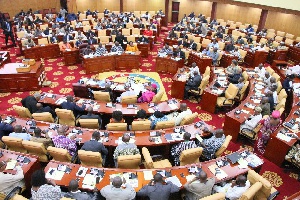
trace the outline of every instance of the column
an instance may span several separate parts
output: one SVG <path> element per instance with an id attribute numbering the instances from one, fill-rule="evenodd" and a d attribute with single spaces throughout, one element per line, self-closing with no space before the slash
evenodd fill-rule
<path id="1" fill-rule="evenodd" d="M 264 8 L 261 12 L 261 14 L 258 26 L 258 31 L 262 30 L 265 26 L 266 21 L 268 13 L 268 10 L 264 10 Z"/>
<path id="2" fill-rule="evenodd" d="M 214 19 L 216 19 L 216 14 L 217 6 L 217 2 L 213 2 L 212 4 L 211 15 L 211 20 Z"/>

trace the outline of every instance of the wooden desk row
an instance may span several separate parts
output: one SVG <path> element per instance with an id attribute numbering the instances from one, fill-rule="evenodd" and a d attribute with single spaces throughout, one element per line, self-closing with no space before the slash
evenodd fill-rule
<path id="1" fill-rule="evenodd" d="M 176 74 L 176 73 L 178 69 L 183 67 L 184 63 L 184 61 L 185 60 L 181 59 L 177 61 L 171 58 L 171 56 L 163 57 L 156 56 L 156 72 L 169 73 L 173 75 Z"/>
<path id="2" fill-rule="evenodd" d="M 137 175 L 138 183 L 137 187 L 135 187 L 135 191 L 139 191 L 142 187 L 148 184 L 151 180 L 146 180 L 144 176 L 144 172 L 150 172 L 154 175 L 160 170 L 164 170 L 172 175 L 177 177 L 183 186 L 187 181 L 187 176 L 192 175 L 189 171 L 189 167 L 201 167 L 201 169 L 207 173 L 208 178 L 215 178 L 216 183 L 226 180 L 230 180 L 241 174 L 245 174 L 252 168 L 248 167 L 244 169 L 240 169 L 237 164 L 230 164 L 221 168 L 227 175 L 227 177 L 221 180 L 217 179 L 217 177 L 210 171 L 209 167 L 216 164 L 216 161 L 226 158 L 225 157 L 221 157 L 214 160 L 206 161 L 207 162 L 196 163 L 191 165 L 174 167 L 170 168 L 156 169 L 130 169 L 108 168 L 95 168 L 105 173 L 99 184 L 95 184 L 98 190 L 100 190 L 105 186 L 110 184 L 110 175 L 117 174 L 129 173 L 133 173 Z M 75 175 L 79 171 L 80 165 L 77 164 L 65 163 L 54 161 L 50 161 L 45 169 L 45 173 L 47 173 L 51 167 L 57 169 L 58 165 L 61 164 L 68 166 L 71 170 L 70 174 L 65 173 L 61 180 L 56 180 L 56 184 L 64 187 L 68 187 L 70 180 L 74 179 L 79 178 L 79 188 L 82 189 L 83 187 L 83 181 L 84 177 L 79 177 Z M 92 167 L 87 167 L 88 169 L 87 174 L 89 174 Z M 261 166 L 259 166 L 255 168 L 258 172 Z M 239 150 L 238 152 L 240 153 L 245 150 Z"/>
<path id="3" fill-rule="evenodd" d="M 26 91 L 30 91 L 39 90 L 45 77 L 44 65 L 39 61 L 37 61 L 33 66 L 32 64 L 31 69 L 29 72 L 19 73 L 15 69 L 18 68 L 20 63 L 10 63 L 6 64 L 1 68 L 0 69 L 0 92 L 11 92 Z"/>
<path id="4" fill-rule="evenodd" d="M 138 69 L 140 65 L 140 52 L 135 52 L 135 54 L 128 54 L 124 53 L 120 55 L 115 55 L 103 56 L 91 58 L 84 58 L 83 61 L 83 66 L 85 69 L 87 74 L 92 73 L 98 73 L 107 71 L 122 70 L 127 70 Z"/>

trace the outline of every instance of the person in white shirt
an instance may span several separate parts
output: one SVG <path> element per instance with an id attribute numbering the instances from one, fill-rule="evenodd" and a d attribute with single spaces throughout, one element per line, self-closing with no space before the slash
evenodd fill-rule
<path id="1" fill-rule="evenodd" d="M 251 130 L 255 128 L 260 120 L 262 119 L 261 111 L 262 111 L 261 107 L 257 106 L 256 106 L 254 110 L 255 110 L 254 115 L 250 116 L 241 126 L 241 130 L 245 129 L 249 129 Z"/>
<path id="2" fill-rule="evenodd" d="M 261 45 L 251 49 L 254 51 L 260 51 L 264 50 L 265 52 L 264 44 L 261 44 Z"/>
<path id="3" fill-rule="evenodd" d="M 199 75 L 200 73 L 199 68 L 194 61 L 189 69 L 190 71 L 190 77 L 194 77 L 194 72 L 197 71 Z"/>
<path id="4" fill-rule="evenodd" d="M 188 116 L 192 114 L 192 111 L 188 108 L 186 103 L 181 103 L 180 106 L 180 112 L 174 112 L 168 115 L 167 116 L 169 120 L 174 120 L 175 122 L 175 126 L 179 126 L 184 117 Z"/>
<path id="5" fill-rule="evenodd" d="M 212 48 L 216 48 L 219 49 L 219 45 L 216 40 L 217 39 L 213 39 L 213 42 L 208 45 L 211 49 L 212 46 Z"/>
<path id="6" fill-rule="evenodd" d="M 24 181 L 24 176 L 23 171 L 21 167 L 17 165 L 15 168 L 17 172 L 14 175 L 9 173 L 5 173 L 3 172 L 5 169 L 7 164 L 5 161 L 1 161 L 0 164 L 0 178 L 1 182 L 0 187 L 0 192 L 6 194 L 7 194 L 16 187 L 20 187 L 23 188 L 25 184 Z"/>
<path id="7" fill-rule="evenodd" d="M 255 67 L 255 73 L 256 71 L 260 78 L 266 77 L 265 76 L 266 71 L 263 64 L 261 63 L 257 66 L 259 67 Z"/>
<path id="8" fill-rule="evenodd" d="M 221 192 L 226 194 L 226 199 L 233 200 L 238 200 L 246 190 L 250 187 L 250 183 L 246 178 L 244 175 L 240 175 L 235 179 L 237 180 L 233 180 L 232 183 L 228 183 L 224 186 L 223 187 L 219 186 L 214 186 L 213 190 L 218 193 Z"/>
<path id="9" fill-rule="evenodd" d="M 264 78 L 263 76 L 263 81 L 265 85 L 269 85 L 270 84 L 270 80 L 271 76 L 270 76 L 269 72 L 266 71 L 265 74 Z"/>

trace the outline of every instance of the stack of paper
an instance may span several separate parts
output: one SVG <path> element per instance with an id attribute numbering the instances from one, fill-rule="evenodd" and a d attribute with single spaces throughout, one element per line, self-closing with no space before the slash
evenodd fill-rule
<path id="1" fill-rule="evenodd" d="M 252 167 L 256 167 L 263 164 L 263 162 L 259 157 L 254 154 L 249 155 L 246 159 L 248 161 L 248 165 Z"/>
<path id="2" fill-rule="evenodd" d="M 150 113 L 154 113 L 155 112 L 153 108 L 148 108 L 148 112 Z"/>
<path id="3" fill-rule="evenodd" d="M 144 179 L 147 180 L 151 180 L 153 177 L 152 171 L 143 170 Z"/>
<path id="4" fill-rule="evenodd" d="M 65 173 L 64 171 L 59 171 L 55 168 L 49 168 L 48 172 L 46 173 L 46 177 L 47 179 L 62 180 L 63 177 Z"/>
<path id="5" fill-rule="evenodd" d="M 237 166 L 241 169 L 247 169 L 248 167 L 248 163 L 245 159 L 241 158 L 240 160 L 239 158 L 238 164 L 239 162 L 239 166 Z"/>
<path id="6" fill-rule="evenodd" d="M 187 175 L 186 178 L 187 182 L 193 180 L 196 176 L 192 174 L 193 175 Z"/>
<path id="7" fill-rule="evenodd" d="M 289 142 L 292 140 L 290 139 L 294 139 L 284 134 L 280 133 L 278 133 L 276 137 L 284 141 Z"/>
<path id="8" fill-rule="evenodd" d="M 179 187 L 183 186 L 182 185 L 180 181 L 176 175 L 165 179 L 166 182 L 170 181 L 171 182 L 175 185 Z"/>
<path id="9" fill-rule="evenodd" d="M 13 170 L 15 168 L 17 161 L 18 160 L 10 160 L 9 163 L 8 161 L 5 169 L 8 170 Z"/>
<path id="10" fill-rule="evenodd" d="M 95 176 L 90 174 L 86 174 L 82 183 L 82 187 L 85 188 L 93 190 L 95 188 L 96 182 L 96 178 Z"/>
<path id="11" fill-rule="evenodd" d="M 244 113 L 249 114 L 249 111 L 242 109 L 241 111 Z"/>
<path id="12" fill-rule="evenodd" d="M 61 103 L 68 101 L 64 98 L 60 98 L 54 103 L 60 105 L 61 104 L 63 104 Z"/>

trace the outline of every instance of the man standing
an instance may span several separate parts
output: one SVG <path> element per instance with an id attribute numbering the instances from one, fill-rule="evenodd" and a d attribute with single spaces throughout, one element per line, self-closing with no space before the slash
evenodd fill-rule
<path id="1" fill-rule="evenodd" d="M 189 200 L 197 200 L 207 196 L 211 195 L 212 189 L 215 183 L 215 179 L 213 178 L 211 178 L 207 179 L 207 175 L 206 172 L 202 171 L 195 177 L 195 178 L 185 184 L 184 187 L 187 191 L 185 194 L 186 198 L 187 196 Z"/>
<path id="2" fill-rule="evenodd" d="M 102 196 L 106 198 L 106 200 L 131 200 L 135 198 L 136 194 L 136 193 L 134 189 L 130 184 L 126 183 L 125 183 L 125 179 L 122 181 L 121 177 L 117 176 L 113 178 L 112 185 L 108 185 L 103 188 L 102 188 L 100 192 Z M 124 182 L 125 186 L 125 188 L 123 188 L 121 187 Z"/>
<path id="3" fill-rule="evenodd" d="M 154 175 L 154 179 L 147 185 L 140 189 L 140 190 L 137 194 L 137 196 L 146 196 L 151 200 L 165 200 L 169 199 L 170 194 L 173 193 L 177 192 L 179 191 L 179 187 L 175 185 L 171 182 L 170 181 L 166 183 L 165 183 L 161 174 L 158 173 Z"/>
<path id="4" fill-rule="evenodd" d="M 194 71 L 193 77 L 190 77 L 185 86 L 184 93 L 184 99 L 187 99 L 188 97 L 188 91 L 192 89 L 198 89 L 199 85 L 200 87 L 201 81 L 201 77 L 198 73 L 197 71 Z"/>
<path id="5" fill-rule="evenodd" d="M 12 26 L 11 26 L 10 22 L 6 21 L 8 20 L 6 19 L 3 21 L 2 28 L 4 31 L 5 39 L 6 47 L 8 44 L 8 38 L 10 37 L 12 41 L 14 46 L 16 47 L 16 45 L 14 37 L 12 30 Z"/>

